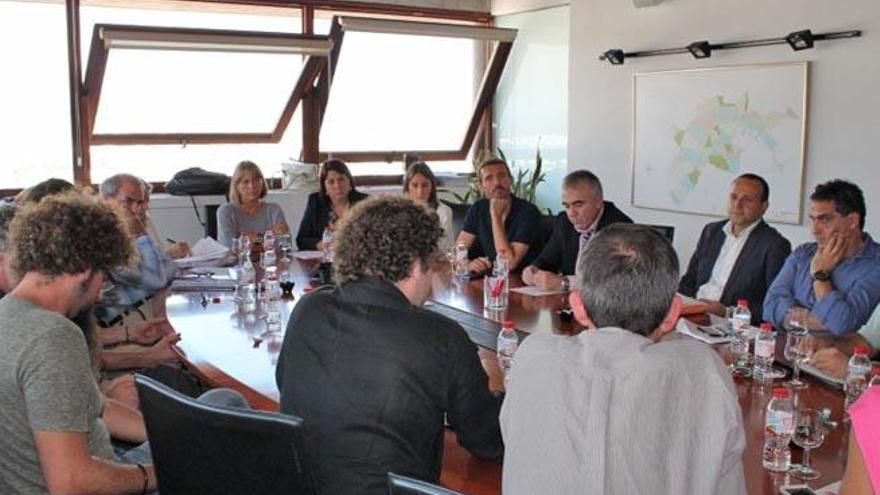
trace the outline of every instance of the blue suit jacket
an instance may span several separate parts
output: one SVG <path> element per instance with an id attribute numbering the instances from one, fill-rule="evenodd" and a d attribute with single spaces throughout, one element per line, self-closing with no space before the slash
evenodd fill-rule
<path id="1" fill-rule="evenodd" d="M 776 230 L 762 220 L 751 233 L 736 261 L 722 293 L 720 302 L 726 306 L 734 306 L 738 299 L 744 298 L 748 300 L 753 324 L 762 322 L 763 301 L 769 287 L 780 270 L 791 251 L 791 243 Z M 725 240 L 724 226 L 728 219 L 708 224 L 704 227 L 695 251 L 679 284 L 679 292 L 690 297 L 695 297 L 697 290 L 710 279 L 714 266 Z"/>

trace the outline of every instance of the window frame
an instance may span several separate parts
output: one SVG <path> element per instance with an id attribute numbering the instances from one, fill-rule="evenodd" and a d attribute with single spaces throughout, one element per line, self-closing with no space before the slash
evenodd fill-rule
<path id="1" fill-rule="evenodd" d="M 516 33 L 514 29 L 449 24 L 403 20 L 334 16 L 329 36 L 333 43 L 329 64 L 323 69 L 317 88 L 320 95 L 318 133 L 322 124 L 328 101 L 332 96 L 332 80 L 335 74 L 340 52 L 343 48 L 346 25 L 355 26 L 353 31 L 480 39 L 497 42 L 489 57 L 476 96 L 471 117 L 461 144 L 457 149 L 418 151 L 419 158 L 427 161 L 466 160 L 474 144 L 481 126 L 487 129 L 491 127 L 491 105 L 505 66 L 511 52 Z M 317 160 L 322 162 L 331 157 L 349 162 L 390 162 L 401 159 L 403 154 L 414 150 L 322 151 L 319 144 Z"/>
<path id="2" fill-rule="evenodd" d="M 279 143 L 307 89 L 314 81 L 326 63 L 326 57 L 319 54 L 304 54 L 306 60 L 299 77 L 272 132 L 264 133 L 204 133 L 200 132 L 154 133 L 115 133 L 95 134 L 94 129 L 109 52 L 113 47 L 108 47 L 105 36 L 109 32 L 124 31 L 137 37 L 153 38 L 160 40 L 185 39 L 195 43 L 234 37 L 243 41 L 288 43 L 304 42 L 327 46 L 331 42 L 328 36 L 227 30 L 96 24 L 92 33 L 91 46 L 84 85 L 86 126 L 90 145 L 228 144 Z M 253 49 L 244 51 L 260 51 L 255 44 Z M 197 50 L 181 48 L 182 52 Z M 156 49 L 178 49 L 157 47 Z"/>

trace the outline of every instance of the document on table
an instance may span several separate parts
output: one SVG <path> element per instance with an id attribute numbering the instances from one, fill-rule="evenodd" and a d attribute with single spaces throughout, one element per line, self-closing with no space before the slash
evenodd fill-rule
<path id="1" fill-rule="evenodd" d="M 844 380 L 841 378 L 836 378 L 820 370 L 812 365 L 808 363 L 804 363 L 800 365 L 801 371 L 807 373 L 828 383 L 840 386 L 844 386 Z"/>
<path id="2" fill-rule="evenodd" d="M 535 286 L 521 286 L 523 287 L 511 288 L 510 291 L 515 292 L 535 297 L 540 296 L 563 294 L 567 293 L 562 289 L 555 289 L 547 290 L 539 288 Z"/>
<path id="3" fill-rule="evenodd" d="M 206 237 L 197 241 L 191 250 L 192 252 L 191 256 L 178 259 L 176 263 L 180 266 L 184 267 L 208 261 L 219 260 L 226 256 L 230 250 L 210 237 Z"/>
<path id="4" fill-rule="evenodd" d="M 172 282 L 171 287 L 172 291 L 190 292 L 209 291 L 231 291 L 235 290 L 236 284 L 234 280 L 227 278 L 197 277 L 189 277 L 191 278 L 176 279 Z"/>
<path id="5" fill-rule="evenodd" d="M 723 331 L 712 325 L 708 326 L 698 325 L 684 318 L 679 318 L 676 327 L 677 332 L 709 344 L 717 344 L 731 342 L 732 336 L 728 335 Z"/>
<path id="6" fill-rule="evenodd" d="M 315 250 L 310 251 L 306 250 L 307 251 L 298 251 L 293 253 L 293 257 L 297 259 L 304 260 L 308 260 L 323 259 L 325 254 L 321 251 L 313 251 Z"/>

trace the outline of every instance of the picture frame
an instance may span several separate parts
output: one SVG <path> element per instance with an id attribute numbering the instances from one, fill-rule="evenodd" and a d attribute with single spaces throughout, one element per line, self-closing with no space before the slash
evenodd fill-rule
<path id="1" fill-rule="evenodd" d="M 633 75 L 632 205 L 638 207 L 675 212 L 726 217 L 730 182 L 742 173 L 756 173 L 767 181 L 772 192 L 765 220 L 796 225 L 801 223 L 806 137 L 809 62 L 800 62 L 729 66 L 637 73 Z"/>

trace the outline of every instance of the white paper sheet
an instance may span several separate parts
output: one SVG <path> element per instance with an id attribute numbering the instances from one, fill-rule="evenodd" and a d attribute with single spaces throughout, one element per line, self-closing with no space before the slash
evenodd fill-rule
<path id="1" fill-rule="evenodd" d="M 302 260 L 306 260 L 323 259 L 324 255 L 323 251 L 299 251 L 292 253 L 294 258 Z"/>
<path id="2" fill-rule="evenodd" d="M 521 286 L 523 287 L 511 288 L 510 291 L 515 292 L 535 297 L 540 296 L 561 294 L 565 294 L 567 292 L 561 289 L 549 290 L 542 289 L 535 286 Z"/>

